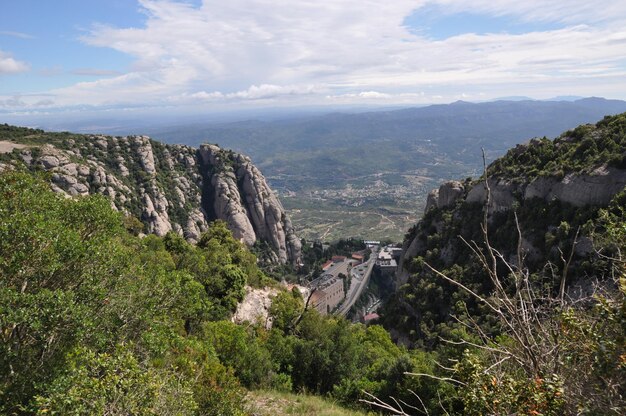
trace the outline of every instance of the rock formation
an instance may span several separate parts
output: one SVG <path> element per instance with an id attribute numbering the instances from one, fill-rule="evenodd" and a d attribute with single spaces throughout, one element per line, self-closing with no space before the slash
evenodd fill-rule
<path id="1" fill-rule="evenodd" d="M 462 183 L 458 181 L 447 181 L 441 185 L 438 189 L 433 190 L 428 194 L 426 206 L 424 212 L 428 212 L 433 207 L 442 208 L 453 206 L 455 202 L 463 196 L 465 189 Z"/>
<path id="2" fill-rule="evenodd" d="M 238 304 L 236 310 L 231 319 L 235 323 L 240 324 L 246 322 L 262 324 L 266 329 L 270 329 L 272 325 L 271 317 L 269 317 L 269 312 L 273 298 L 280 292 L 276 289 L 271 288 L 255 289 L 246 285 L 246 293 L 243 301 Z"/>
<path id="3" fill-rule="evenodd" d="M 589 206 L 606 206 L 616 194 L 626 188 L 626 170 L 601 165 L 588 173 L 570 173 L 562 177 L 550 176 L 540 176 L 528 181 L 522 181 L 499 177 L 490 178 L 488 182 L 490 193 L 490 199 L 488 208 L 490 215 L 511 209 L 515 204 L 537 198 L 547 202 L 555 200 L 578 207 Z M 460 182 L 449 181 L 429 193 L 425 210 L 453 208 L 456 202 L 464 197 L 463 202 L 485 204 L 487 196 L 487 191 L 484 181 L 478 181 L 472 186 L 464 198 L 465 188 Z M 426 249 L 423 234 L 418 223 L 411 237 L 403 242 L 403 253 L 400 259 L 396 275 L 396 285 L 400 286 L 408 281 L 409 274 L 406 269 L 407 262 Z M 592 250 L 589 238 L 582 236 L 576 253 L 584 253 Z M 523 238 L 522 247 L 530 258 L 537 257 L 536 248 L 527 240 Z M 441 258 L 451 257 L 450 247 L 444 245 L 441 249 Z M 441 224 L 435 223 L 431 224 L 439 233 Z"/>
<path id="4" fill-rule="evenodd" d="M 234 235 L 250 246 L 258 239 L 268 242 L 275 249 L 279 262 L 283 263 L 290 259 L 295 260 L 299 259 L 301 247 L 299 239 L 295 235 L 290 221 L 287 217 L 281 203 L 266 183 L 265 178 L 246 156 L 225 151 L 214 145 L 202 145 L 199 150 L 200 158 L 204 166 L 209 166 L 214 171 L 210 182 L 213 195 L 213 209 L 217 217 L 226 220 Z"/>
<path id="5" fill-rule="evenodd" d="M 146 136 L 112 137 L 111 136 L 78 136 L 38 147 L 26 147 L 13 150 L 14 157 L 33 169 L 50 171 L 52 189 L 69 197 L 97 193 L 109 197 L 113 208 L 141 219 L 147 232 L 162 236 L 171 231 L 177 232 L 194 243 L 208 227 L 208 222 L 217 219 L 226 221 L 235 237 L 250 247 L 260 240 L 266 241 L 274 252 L 273 260 L 283 263 L 300 261 L 300 243 L 279 200 L 266 183 L 265 179 L 248 157 L 221 149 L 213 145 L 204 145 L 197 149 L 189 146 L 167 145 L 152 140 Z"/>
<path id="6" fill-rule="evenodd" d="M 489 180 L 491 199 L 489 209 L 493 211 L 502 211 L 510 209 L 517 196 L 521 196 L 525 201 L 534 198 L 539 198 L 546 201 L 555 200 L 571 204 L 577 207 L 592 205 L 606 205 L 616 193 L 621 191 L 626 185 L 626 170 L 600 166 L 588 174 L 580 174 L 570 173 L 561 179 L 554 177 L 539 177 L 529 182 L 520 183 L 512 181 L 494 178 Z M 484 182 L 479 182 L 469 192 L 465 201 L 483 203 L 486 199 L 486 190 Z"/>

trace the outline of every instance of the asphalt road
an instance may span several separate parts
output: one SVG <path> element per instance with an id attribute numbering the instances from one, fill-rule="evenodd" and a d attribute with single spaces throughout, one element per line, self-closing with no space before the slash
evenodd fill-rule
<path id="1" fill-rule="evenodd" d="M 352 280 L 352 284 L 358 282 L 358 285 L 354 289 L 350 288 L 348 296 L 339 309 L 336 313 L 337 315 L 344 316 L 347 314 L 350 309 L 359 298 L 364 290 L 367 286 L 372 272 L 375 264 L 378 253 L 376 252 L 372 252 L 368 261 L 368 266 L 362 279 L 359 280 L 354 278 Z"/>

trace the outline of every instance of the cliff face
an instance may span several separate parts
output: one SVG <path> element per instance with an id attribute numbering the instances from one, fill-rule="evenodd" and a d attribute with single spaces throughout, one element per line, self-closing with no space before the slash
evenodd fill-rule
<path id="1" fill-rule="evenodd" d="M 626 186 L 626 170 L 600 166 L 588 174 L 581 174 L 571 173 L 562 178 L 550 177 L 542 177 L 536 178 L 529 182 L 521 183 L 512 182 L 505 179 L 489 179 L 489 185 L 491 192 L 490 211 L 500 211 L 509 209 L 517 198 L 528 200 L 539 198 L 546 201 L 555 200 L 570 204 L 576 207 L 583 207 L 589 205 L 607 205 L 614 195 Z M 485 185 L 481 182 L 473 187 L 469 192 L 466 201 L 485 203 L 487 193 Z"/>
<path id="2" fill-rule="evenodd" d="M 595 125 L 584 125 L 563 134 L 554 140 L 535 139 L 511 149 L 506 155 L 492 163 L 488 168 L 489 204 L 487 208 L 490 220 L 505 218 L 514 206 L 517 211 L 528 211 L 528 206 L 557 204 L 564 209 L 578 210 L 589 207 L 606 207 L 613 198 L 626 187 L 626 138 L 624 134 L 626 123 L 626 114 L 606 118 Z M 401 286 L 408 281 L 410 274 L 409 262 L 417 256 L 425 256 L 433 247 L 427 243 L 433 240 L 433 235 L 446 236 L 437 247 L 437 257 L 445 265 L 455 262 L 455 252 L 450 241 L 457 238 L 443 220 L 441 211 L 447 211 L 448 223 L 456 221 L 464 225 L 457 230 L 468 229 L 471 223 L 479 223 L 483 217 L 469 207 L 484 207 L 488 195 L 484 180 L 464 183 L 449 181 L 429 193 L 423 220 L 415 226 L 403 244 L 403 252 L 397 273 L 397 285 Z M 541 251 L 530 240 L 542 240 L 535 235 L 549 233 L 551 229 L 533 230 L 534 236 L 523 236 L 522 246 L 529 255 Z M 591 250 L 588 237 L 582 236 L 576 249 L 579 255 Z M 546 218 L 530 218 L 530 223 L 541 223 Z M 467 216 L 470 211 L 474 217 Z M 464 237 L 470 236 L 469 231 Z M 532 224 L 526 227 L 532 229 Z"/>
<path id="3" fill-rule="evenodd" d="M 259 170 L 254 166 L 249 158 L 240 154 L 225 152 L 215 145 L 202 145 L 199 150 L 199 157 L 202 162 L 208 187 L 207 201 L 212 202 L 212 210 L 218 218 L 223 219 L 228 223 L 235 237 L 243 240 L 246 244 L 251 245 L 258 239 L 268 242 L 275 250 L 278 261 L 285 263 L 289 259 L 294 261 L 300 258 L 301 245 L 293 230 L 291 223 L 277 197 L 271 190 Z"/>
<path id="4" fill-rule="evenodd" d="M 626 188 L 626 170 L 600 166 L 588 174 L 569 174 L 562 178 L 552 177 L 538 177 L 529 182 L 514 181 L 504 178 L 492 178 L 488 180 L 490 199 L 488 207 L 490 218 L 496 213 L 505 214 L 516 205 L 520 206 L 535 199 L 548 203 L 555 201 L 578 208 L 589 206 L 606 206 L 616 194 Z M 487 196 L 487 190 L 483 180 L 470 187 L 468 192 L 464 192 L 464 187 L 460 182 L 452 181 L 442 184 L 439 189 L 429 192 L 425 214 L 432 209 L 453 209 L 457 203 L 464 204 L 473 204 L 484 206 Z M 424 231 L 419 231 L 411 238 L 404 241 L 402 254 L 397 272 L 397 284 L 401 285 L 407 282 L 409 275 L 406 266 L 408 261 L 426 250 Z M 447 262 L 450 260 L 450 253 L 445 246 L 440 248 L 442 259 Z M 435 231 L 441 232 L 442 225 L 436 221 L 427 225 L 434 227 Z M 524 245 L 528 253 L 533 252 L 537 249 L 526 241 Z M 418 229 L 427 224 L 418 224 Z"/>
<path id="5" fill-rule="evenodd" d="M 273 260 L 277 262 L 300 262 L 300 243 L 280 202 L 267 184 L 263 176 L 247 157 L 209 145 L 203 145 L 198 149 L 187 146 L 169 145 L 154 141 L 145 135 L 124 137 L 71 135 L 60 139 L 52 140 L 40 146 L 30 146 L 13 150 L 10 156 L 23 162 L 32 170 L 43 170 L 51 173 L 51 186 L 55 191 L 71 196 L 98 193 L 108 197 L 114 209 L 134 215 L 144 223 L 145 231 L 161 236 L 170 231 L 175 231 L 194 243 L 207 228 L 210 221 L 220 219 L 227 222 L 235 237 L 251 247 L 258 239 L 267 242 L 273 251 Z"/>
<path id="6" fill-rule="evenodd" d="M 484 232 L 485 208 L 487 212 L 488 245 L 498 252 L 495 268 L 508 289 L 515 284 L 511 270 L 522 269 L 530 275 L 530 285 L 536 285 L 539 291 L 556 291 L 564 281 L 565 295 L 572 299 L 581 299 L 596 291 L 596 285 L 612 284 L 609 260 L 613 249 L 605 237 L 607 218 L 621 215 L 626 199 L 626 114 L 606 117 L 595 125 L 584 125 L 563 134 L 554 140 L 536 139 L 510 150 L 487 168 L 489 193 L 483 178 L 462 182 L 447 182 L 429 194 L 425 215 L 407 234 L 396 275 L 396 292 L 380 311 L 382 324 L 416 345 L 435 345 L 440 337 L 447 337 L 451 328 L 458 328 L 454 317 L 469 315 L 478 317 L 485 312 L 466 291 L 442 279 L 433 269 L 439 271 L 479 295 L 489 297 L 493 290 L 493 283 L 489 278 L 476 251 L 485 253 L 487 249 Z"/>

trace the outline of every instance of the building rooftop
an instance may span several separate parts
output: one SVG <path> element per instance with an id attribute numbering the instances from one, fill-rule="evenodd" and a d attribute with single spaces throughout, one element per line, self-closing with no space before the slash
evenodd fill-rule
<path id="1" fill-rule="evenodd" d="M 363 317 L 363 321 L 366 322 L 372 321 L 376 319 L 378 319 L 381 317 L 376 313 L 372 313 L 368 314 Z"/>

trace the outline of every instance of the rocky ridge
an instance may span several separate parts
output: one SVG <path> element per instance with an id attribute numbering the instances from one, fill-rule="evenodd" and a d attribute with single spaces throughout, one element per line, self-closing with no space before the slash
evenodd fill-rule
<path id="1" fill-rule="evenodd" d="M 512 149 L 503 157 L 493 162 L 487 170 L 489 177 L 486 185 L 483 179 L 471 182 L 448 181 L 429 193 L 424 213 L 425 218 L 415 226 L 403 243 L 403 252 L 396 275 L 396 283 L 399 287 L 407 282 L 410 274 L 407 269 L 410 260 L 427 252 L 429 248 L 427 242 L 430 234 L 442 234 L 445 226 L 440 221 L 427 219 L 432 210 L 449 210 L 454 218 L 461 216 L 459 207 L 472 205 L 484 207 L 489 193 L 488 215 L 491 220 L 496 214 L 504 214 L 508 211 L 538 201 L 547 204 L 554 202 L 575 208 L 607 206 L 614 196 L 626 188 L 626 151 L 623 134 L 626 115 L 606 117 L 595 125 L 584 125 L 565 133 L 553 141 L 546 139 L 533 139 Z M 446 264 L 452 261 L 454 254 L 448 243 L 439 247 L 439 257 Z M 576 249 L 578 256 L 592 249 L 589 237 L 582 236 Z M 540 251 L 524 236 L 521 245 L 530 256 Z M 557 155 L 562 159 L 556 162 Z"/>
<path id="2" fill-rule="evenodd" d="M 581 174 L 571 173 L 562 178 L 554 177 L 540 177 L 528 182 L 513 181 L 505 178 L 490 178 L 488 182 L 490 195 L 488 209 L 490 216 L 495 213 L 508 211 L 516 205 L 536 198 L 546 202 L 557 201 L 577 207 L 594 206 L 606 206 L 616 194 L 626 188 L 626 170 L 599 166 L 589 174 Z M 487 198 L 487 188 L 483 180 L 474 184 L 468 189 L 461 183 L 457 181 L 449 181 L 429 193 L 425 210 L 425 214 L 432 209 L 452 209 L 457 203 L 479 204 L 484 206 Z M 426 249 L 423 236 L 418 234 L 403 242 L 403 253 L 400 259 L 397 272 L 397 285 L 401 285 L 407 282 L 409 275 L 405 266 L 407 259 L 411 259 Z M 537 250 L 525 239 L 524 246 L 527 252 L 531 253 Z M 441 251 L 444 260 L 449 259 L 449 253 L 444 246 Z M 439 224 L 434 224 L 437 232 L 441 232 Z"/>
<path id="3" fill-rule="evenodd" d="M 626 199 L 626 114 L 606 117 L 594 125 L 582 125 L 551 140 L 543 137 L 515 147 L 487 167 L 486 177 L 460 182 L 446 182 L 429 195 L 427 208 L 421 220 L 409 230 L 403 243 L 403 251 L 396 274 L 394 294 L 380 309 L 381 323 L 394 334 L 394 339 L 416 346 L 433 346 L 456 330 L 461 316 L 483 316 L 482 304 L 465 290 L 443 279 L 434 270 L 442 273 L 478 295 L 487 298 L 493 293 L 494 286 L 477 252 L 486 253 L 489 247 L 496 251 L 496 260 L 488 266 L 494 267 L 507 289 L 513 287 L 520 275 L 527 275 L 529 284 L 536 285 L 538 293 L 561 293 L 574 302 L 588 298 L 597 290 L 613 290 L 615 283 L 612 272 L 613 246 L 607 231 L 616 218 L 622 218 Z M 485 212 L 487 221 L 488 243 L 484 234 Z"/>
<path id="4" fill-rule="evenodd" d="M 208 222 L 217 219 L 226 221 L 235 237 L 250 247 L 260 240 L 266 242 L 272 250 L 272 261 L 283 263 L 300 261 L 300 243 L 280 202 L 266 182 L 264 177 L 248 157 L 225 150 L 213 145 L 203 145 L 199 149 L 188 146 L 163 144 L 144 136 L 115 137 L 99 135 L 95 136 L 70 135 L 60 138 L 40 145 L 14 146 L 1 162 L 0 170 L 22 161 L 29 169 L 49 172 L 52 189 L 69 197 L 99 193 L 109 198 L 113 208 L 139 218 L 144 223 L 144 231 L 161 236 L 173 230 L 194 243 L 208 227 Z M 7 156 L 13 157 L 8 163 Z"/>

